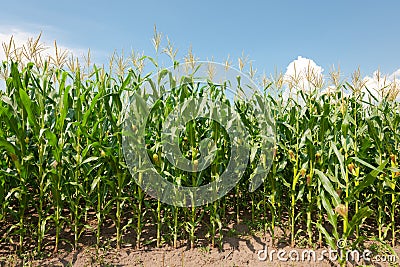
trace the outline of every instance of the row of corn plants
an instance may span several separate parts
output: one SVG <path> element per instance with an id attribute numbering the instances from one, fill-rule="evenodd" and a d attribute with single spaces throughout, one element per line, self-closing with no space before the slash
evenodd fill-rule
<path id="1" fill-rule="evenodd" d="M 98 246 L 111 241 L 118 248 L 127 243 L 132 244 L 137 248 L 151 243 L 158 247 L 167 244 L 177 247 L 184 241 L 192 248 L 196 246 L 200 231 L 212 247 L 221 247 L 229 224 L 245 222 L 275 240 L 284 238 L 291 246 L 330 246 L 335 249 L 338 239 L 350 240 L 353 247 L 368 239 L 397 244 L 399 218 L 399 151 L 400 113 L 396 87 L 392 84 L 381 90 L 382 97 L 377 98 L 364 86 L 357 71 L 349 82 L 341 82 L 333 72 L 330 87 L 310 75 L 308 88 L 299 88 L 295 78 L 284 82 L 282 76 L 260 83 L 266 103 L 276 124 L 276 143 L 272 165 L 261 187 L 252 193 L 248 192 L 250 178 L 255 169 L 259 151 L 255 150 L 239 183 L 225 196 L 211 204 L 199 207 L 181 208 L 167 205 L 148 196 L 132 177 L 125 162 L 122 147 L 125 97 L 134 92 L 147 96 L 141 85 L 150 78 L 150 74 L 143 74 L 143 63 L 149 64 L 161 71 L 156 58 L 133 55 L 131 69 L 123 58 L 114 58 L 109 69 L 88 64 L 86 70 L 73 61 L 65 67 L 52 61 L 26 63 L 11 59 L 2 63 L 1 70 L 5 74 L 6 90 L 0 92 L 0 218 L 1 244 L 11 245 L 21 253 L 33 244 L 37 253 L 50 248 L 56 251 L 63 242 L 77 249 L 84 235 L 93 235 Z M 179 102 L 193 95 L 203 95 L 203 87 L 191 82 L 173 89 L 170 96 L 155 103 L 148 121 L 146 148 L 155 168 L 166 179 L 181 186 L 197 186 L 215 181 L 229 164 L 230 144 L 226 131 L 217 123 L 204 119 L 190 121 L 180 136 L 181 152 L 195 163 L 199 153 L 199 143 L 204 138 L 211 138 L 217 145 L 214 163 L 204 171 L 189 173 L 178 169 L 168 162 L 162 152 L 161 132 L 165 119 Z M 248 112 L 249 104 L 236 102 L 235 106 L 251 136 L 250 140 L 257 138 L 257 119 Z M 222 88 L 208 83 L 210 98 L 230 104 Z M 105 239 L 103 231 L 110 223 L 115 231 L 113 237 Z M 174 50 L 169 46 L 163 51 L 171 57 L 176 66 Z M 157 34 L 154 43 L 158 53 L 160 40 Z M 282 229 L 285 236 L 277 235 L 277 228 Z M 187 61 L 195 61 L 194 57 L 190 52 Z M 129 233 L 133 233 L 135 237 L 128 240 Z M 285 88 L 291 93 L 282 95 Z"/>

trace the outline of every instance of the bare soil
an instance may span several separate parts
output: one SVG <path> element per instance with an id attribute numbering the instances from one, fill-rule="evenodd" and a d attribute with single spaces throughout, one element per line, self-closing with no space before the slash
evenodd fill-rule
<path id="1" fill-rule="evenodd" d="M 176 250 L 167 244 L 160 248 L 155 248 L 154 242 L 150 242 L 140 250 L 135 249 L 127 242 L 118 251 L 112 243 L 99 248 L 95 246 L 95 237 L 90 235 L 82 237 L 84 241 L 78 250 L 71 251 L 71 245 L 63 241 L 57 254 L 49 252 L 40 259 L 29 260 L 27 256 L 22 260 L 11 247 L 9 251 L 3 246 L 0 252 L 0 266 L 128 266 L 160 266 L 164 267 L 181 266 L 269 266 L 339 266 L 338 261 L 331 261 L 327 251 L 323 257 L 321 256 L 327 248 L 315 248 L 316 260 L 312 256 L 308 257 L 308 252 L 313 248 L 291 248 L 281 230 L 280 234 L 281 238 L 277 239 L 272 246 L 271 236 L 251 232 L 245 224 L 233 225 L 231 234 L 226 234 L 223 239 L 221 249 L 211 248 L 199 239 L 196 249 L 191 249 L 186 241 L 182 242 Z M 361 259 L 357 262 L 348 262 L 348 266 L 368 265 L 373 266 L 399 266 L 399 258 L 397 257 L 395 262 L 388 263 L 393 260 L 387 252 L 377 251 L 378 246 L 371 243 L 368 248 L 374 251 L 372 256 L 373 262 L 366 262 Z M 279 260 L 276 252 L 271 255 L 272 250 L 278 251 L 280 249 L 286 253 Z M 110 226 L 110 231 L 104 231 L 105 237 L 114 235 Z M 400 246 L 393 250 L 400 255 Z M 381 258 L 374 258 L 377 253 Z M 266 246 L 268 254 L 264 254 Z M 338 254 L 332 254 L 332 258 Z M 305 253 L 304 259 L 301 257 Z"/>

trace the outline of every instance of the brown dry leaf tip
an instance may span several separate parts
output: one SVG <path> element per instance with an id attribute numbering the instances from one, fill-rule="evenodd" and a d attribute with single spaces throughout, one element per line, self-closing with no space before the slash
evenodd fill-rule
<path id="1" fill-rule="evenodd" d="M 347 165 L 349 172 L 353 173 L 352 172 L 354 171 L 355 167 L 354 163 L 350 163 L 349 165 L 348 163 L 348 167 Z"/>
<path id="2" fill-rule="evenodd" d="M 58 164 L 58 163 L 55 159 L 51 164 L 51 165 L 55 170 L 57 168 Z"/>
<path id="3" fill-rule="evenodd" d="M 305 177 L 306 173 L 306 169 L 302 168 L 300 171 L 300 175 L 303 177 Z"/>
<path id="4" fill-rule="evenodd" d="M 295 160 L 295 156 L 293 151 L 291 150 L 288 151 L 288 153 L 291 161 L 292 159 L 294 161 Z"/>
<path id="5" fill-rule="evenodd" d="M 399 177 L 400 176 L 400 172 L 395 172 L 395 177 Z"/>
<path id="6" fill-rule="evenodd" d="M 306 179 L 307 183 L 307 185 L 310 186 L 312 181 L 310 173 L 309 175 L 308 173 L 306 177 L 307 181 Z"/>
<path id="7" fill-rule="evenodd" d="M 13 162 L 14 160 L 14 162 L 18 160 L 18 156 L 16 154 L 12 154 L 10 155 L 12 160 Z"/>
<path id="8" fill-rule="evenodd" d="M 275 159 L 277 155 L 277 147 L 274 147 L 273 152 L 273 159 Z"/>
<path id="9" fill-rule="evenodd" d="M 390 157 L 392 163 L 395 164 L 396 162 L 396 156 L 393 154 L 391 154 Z"/>
<path id="10" fill-rule="evenodd" d="M 355 176 L 358 176 L 359 174 L 359 167 L 358 167 L 354 164 L 352 163 L 348 165 L 348 168 L 351 174 Z"/>
<path id="11" fill-rule="evenodd" d="M 342 193 L 342 191 L 339 187 L 339 189 L 336 189 L 336 192 L 338 195 L 340 197 Z"/>
<path id="12" fill-rule="evenodd" d="M 318 151 L 315 155 L 315 161 L 318 163 L 320 163 L 321 159 L 321 155 Z"/>
<path id="13" fill-rule="evenodd" d="M 348 215 L 348 209 L 344 204 L 340 204 L 335 208 L 335 212 L 341 216 L 343 217 L 347 217 Z"/>

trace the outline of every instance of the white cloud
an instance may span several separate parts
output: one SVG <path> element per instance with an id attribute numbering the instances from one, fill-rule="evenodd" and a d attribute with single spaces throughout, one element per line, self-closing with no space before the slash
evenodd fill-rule
<path id="1" fill-rule="evenodd" d="M 324 71 L 322 67 L 318 65 L 311 59 L 305 58 L 299 55 L 297 59 L 292 61 L 287 67 L 287 69 L 285 75 L 295 76 L 297 71 L 297 74 L 306 75 L 307 72 L 313 70 L 320 74 Z"/>
<path id="2" fill-rule="evenodd" d="M 397 70 L 387 77 L 391 80 L 400 80 L 400 69 Z"/>
<path id="3" fill-rule="evenodd" d="M 14 50 L 21 51 L 22 47 L 27 45 L 29 39 L 36 40 L 41 32 L 40 30 L 26 30 L 16 27 L 4 26 L 0 26 L 0 44 L 4 44 L 7 46 L 9 46 L 12 37 L 13 43 L 11 50 L 12 55 Z M 43 58 L 48 58 L 49 55 L 55 58 L 55 50 L 54 41 L 58 38 L 50 38 L 47 34 L 43 33 L 40 38 L 40 43 L 45 49 L 40 53 Z M 83 49 L 79 48 L 66 46 L 58 41 L 57 42 L 58 51 L 66 51 L 68 56 L 74 55 L 76 57 L 82 58 L 82 56 L 87 54 L 87 49 Z M 0 48 L 0 62 L 6 60 L 6 55 L 2 45 Z M 0 90 L 5 90 L 5 83 L 0 77 Z M 22 60 L 25 62 L 28 60 Z"/>
<path id="4" fill-rule="evenodd" d="M 293 97 L 301 90 L 307 92 L 315 88 L 315 84 L 324 83 L 323 74 L 324 69 L 318 65 L 311 59 L 305 58 L 298 56 L 298 58 L 290 63 L 287 67 L 284 77 L 286 88 L 283 94 L 283 98 L 286 99 Z M 400 91 L 400 68 L 392 73 L 385 75 L 376 70 L 371 76 L 367 76 L 363 78 L 361 83 L 364 84 L 362 89 L 364 93 L 364 101 L 370 101 L 375 102 L 370 95 L 371 94 L 379 100 L 389 93 L 398 101 L 400 101 L 400 92 L 397 96 L 397 91 Z M 317 92 L 322 94 L 331 92 L 337 89 L 330 85 Z M 351 92 L 343 92 L 347 95 Z M 302 104 L 301 98 L 299 103 Z M 289 89 L 291 86 L 292 90 Z M 366 88 L 370 91 L 369 93 Z"/>
<path id="5" fill-rule="evenodd" d="M 315 84 L 319 82 L 318 79 L 322 78 L 323 68 L 315 63 L 312 59 L 304 58 L 302 56 L 298 56 L 298 58 L 290 63 L 287 67 L 286 72 L 284 76 L 286 83 L 290 84 L 300 89 L 304 89 L 306 90 L 312 88 Z"/>
<path id="6" fill-rule="evenodd" d="M 372 95 L 379 100 L 380 100 L 388 94 L 393 98 L 399 101 L 400 100 L 400 96 L 397 95 L 396 91 L 400 89 L 400 68 L 391 74 L 387 75 L 383 74 L 378 70 L 373 73 L 372 76 L 368 76 L 364 77 L 363 81 L 365 85 L 362 90 L 365 92 L 364 100 L 374 102 L 374 100 L 369 96 Z"/>
<path id="7" fill-rule="evenodd" d="M 283 78 L 284 80 L 284 84 L 286 88 L 283 93 L 283 98 L 286 99 L 295 95 L 301 90 L 307 92 L 308 92 L 317 88 L 323 83 L 323 68 L 315 63 L 312 59 L 305 58 L 299 55 L 298 58 L 290 63 L 287 67 Z"/>
<path id="8" fill-rule="evenodd" d="M 27 31 L 16 27 L 0 27 L 0 42 L 8 45 L 11 38 L 13 36 L 13 41 L 15 45 L 15 48 L 20 48 L 25 45 L 26 45 L 29 39 L 35 39 L 39 36 L 40 32 L 39 30 L 31 30 Z M 40 39 L 40 41 L 46 49 L 43 52 L 43 57 L 48 55 L 55 56 L 54 40 L 58 38 L 51 38 L 44 33 L 43 33 Z M 82 54 L 87 52 L 87 50 L 78 48 L 70 47 L 64 45 L 58 42 L 57 44 L 59 49 L 65 50 L 77 56 L 82 56 Z M 5 54 L 2 46 L 0 52 L 0 60 L 5 60 Z"/>

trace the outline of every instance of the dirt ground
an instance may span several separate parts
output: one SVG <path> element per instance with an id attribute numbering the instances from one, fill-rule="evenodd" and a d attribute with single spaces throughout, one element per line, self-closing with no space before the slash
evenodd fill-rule
<path id="1" fill-rule="evenodd" d="M 272 247 L 271 238 L 249 232 L 246 226 L 238 227 L 235 236 L 225 236 L 222 243 L 222 249 L 211 248 L 200 243 L 195 249 L 190 249 L 187 243 L 183 243 L 176 249 L 166 245 L 161 248 L 155 248 L 153 243 L 138 250 L 126 244 L 119 250 L 115 249 L 112 245 L 97 249 L 95 245 L 82 245 L 80 249 L 75 251 L 67 251 L 66 246 L 56 254 L 52 254 L 43 259 L 29 260 L 24 261 L 17 257 L 15 253 L 8 253 L 3 249 L 0 255 L 0 266 L 98 266 L 144 266 L 148 267 L 159 266 L 164 267 L 193 266 L 197 267 L 204 266 L 300 266 L 339 266 L 338 261 L 334 261 L 338 255 L 333 250 L 329 255 L 329 250 L 321 248 L 313 250 L 309 248 L 292 248 L 288 246 L 286 241 L 278 242 Z M 359 252 L 360 258 L 357 262 L 349 262 L 347 266 L 358 266 L 362 265 L 377 266 L 399 266 L 399 258 L 387 252 L 383 253 L 376 250 L 376 246 L 369 246 L 375 250 L 369 257 L 371 262 L 362 261 L 362 252 Z M 395 252 L 400 256 L 400 248 L 395 248 Z M 277 250 L 281 250 L 279 259 Z M 353 253 L 353 260 L 358 256 Z M 315 260 L 313 255 L 311 251 L 315 252 Z M 352 254 L 348 254 L 350 259 Z"/>
<path id="2" fill-rule="evenodd" d="M 66 228 L 62 233 L 58 252 L 54 253 L 54 240 L 55 232 L 50 231 L 46 236 L 42 255 L 35 254 L 37 244 L 24 244 L 24 256 L 17 256 L 17 249 L 18 239 L 13 240 L 14 246 L 9 242 L 0 243 L 0 267 L 7 266 L 74 266 L 78 267 L 89 266 L 120 266 L 171 267 L 192 266 L 196 267 L 207 266 L 285 266 L 339 266 L 338 260 L 339 256 L 338 251 L 333 251 L 315 244 L 313 248 L 308 247 L 306 236 L 298 236 L 295 248 L 290 247 L 290 238 L 288 230 L 279 227 L 275 228 L 275 239 L 274 244 L 270 235 L 256 230 L 245 222 L 250 220 L 246 219 L 240 223 L 231 222 L 227 227 L 222 230 L 224 236 L 218 248 L 211 248 L 206 228 L 201 227 L 196 230 L 196 245 L 194 249 L 190 249 L 189 241 L 182 235 L 176 249 L 174 249 L 167 240 L 161 247 L 157 249 L 155 239 L 156 233 L 154 224 L 147 223 L 143 229 L 142 248 L 138 250 L 134 246 L 136 234 L 130 230 L 124 233 L 121 249 L 116 249 L 115 236 L 115 225 L 110 221 L 103 224 L 101 235 L 101 246 L 97 247 L 94 232 L 86 231 L 81 236 L 77 251 L 72 249 L 73 235 L 70 229 Z M 349 251 L 348 260 L 348 266 L 399 266 L 400 260 L 400 248 L 398 244 L 391 252 L 384 245 L 366 240 L 363 248 L 356 252 Z M 5 233 L 0 231 L 0 237 Z M 3 231 L 9 227 L 2 227 Z"/>

